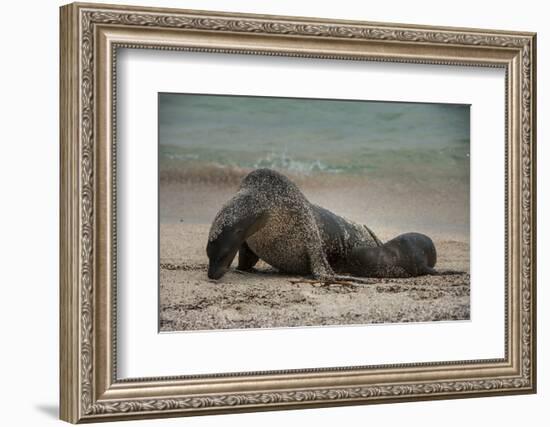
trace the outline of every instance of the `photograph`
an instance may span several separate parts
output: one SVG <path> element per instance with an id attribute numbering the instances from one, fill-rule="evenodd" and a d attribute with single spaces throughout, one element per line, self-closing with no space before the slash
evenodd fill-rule
<path id="1" fill-rule="evenodd" d="M 159 234 L 159 332 L 379 324 L 412 322 L 465 321 L 470 320 L 470 105 L 457 104 L 199 94 L 191 93 L 158 93 Z"/>

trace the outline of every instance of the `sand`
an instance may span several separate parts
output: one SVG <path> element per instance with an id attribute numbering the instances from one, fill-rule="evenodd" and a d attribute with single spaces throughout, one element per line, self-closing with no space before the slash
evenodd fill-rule
<path id="1" fill-rule="evenodd" d="M 236 184 L 161 182 L 160 201 L 160 331 L 172 331 L 341 325 L 398 322 L 417 322 L 467 320 L 470 316 L 469 230 L 463 206 L 469 201 L 434 193 L 420 186 L 417 191 L 395 188 L 388 192 L 386 187 L 371 183 L 367 186 L 349 182 L 331 183 L 331 185 L 301 185 L 303 191 L 310 200 L 350 219 L 369 225 L 383 241 L 407 231 L 424 232 L 433 238 L 438 254 L 437 268 L 464 271 L 460 275 L 428 276 L 405 279 L 381 279 L 367 285 L 322 285 L 308 282 L 296 283 L 301 277 L 281 274 L 260 260 L 253 272 L 243 273 L 235 270 L 236 259 L 231 270 L 220 281 L 212 281 L 207 278 L 206 272 L 208 261 L 205 250 L 210 223 L 220 205 L 236 191 Z"/>

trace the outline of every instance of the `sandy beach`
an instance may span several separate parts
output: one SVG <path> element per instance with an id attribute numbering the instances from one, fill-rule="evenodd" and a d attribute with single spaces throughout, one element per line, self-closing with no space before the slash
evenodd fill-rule
<path id="1" fill-rule="evenodd" d="M 434 240 L 438 254 L 437 268 L 465 271 L 460 275 L 427 276 L 405 279 L 382 279 L 367 285 L 337 285 L 323 286 L 313 283 L 296 283 L 297 276 L 283 275 L 261 261 L 257 265 L 254 272 L 242 273 L 233 268 L 219 281 L 208 280 L 206 273 L 208 261 L 205 251 L 210 224 L 221 204 L 233 195 L 238 185 L 239 176 L 231 177 L 222 182 L 179 181 L 172 176 L 161 175 L 160 196 L 160 294 L 159 320 L 161 331 L 312 326 L 404 322 L 467 320 L 470 315 L 469 230 L 463 207 L 468 205 L 467 194 L 462 196 L 428 187 L 423 183 L 408 182 L 405 188 L 396 183 L 331 178 L 328 182 L 318 178 L 313 182 L 306 180 L 298 183 L 309 200 L 349 219 L 369 225 L 383 242 L 403 232 L 415 231 L 427 234 Z"/>

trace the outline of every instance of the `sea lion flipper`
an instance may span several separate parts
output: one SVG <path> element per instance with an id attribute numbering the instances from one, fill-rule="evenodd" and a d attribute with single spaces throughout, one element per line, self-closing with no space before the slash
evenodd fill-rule
<path id="1" fill-rule="evenodd" d="M 238 270 L 246 271 L 251 270 L 258 261 L 259 257 L 253 252 L 245 241 L 240 247 L 239 250 L 238 266 L 237 267 Z"/>
<path id="2" fill-rule="evenodd" d="M 321 281 L 325 280 L 329 280 L 334 276 L 334 272 L 328 261 L 324 250 L 323 249 L 323 243 L 318 226 L 313 213 L 310 209 L 304 209 L 301 226 L 303 232 L 309 264 L 310 270 L 314 278 Z"/>
<path id="3" fill-rule="evenodd" d="M 330 280 L 334 276 L 334 272 L 329 264 L 323 251 L 316 249 L 312 248 L 308 248 L 309 263 L 310 265 L 311 273 L 315 279 L 320 280 Z"/>

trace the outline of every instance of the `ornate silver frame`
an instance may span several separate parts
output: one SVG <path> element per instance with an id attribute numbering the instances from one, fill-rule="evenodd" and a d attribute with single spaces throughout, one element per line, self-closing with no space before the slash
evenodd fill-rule
<path id="1" fill-rule="evenodd" d="M 60 298 L 60 350 L 61 418 L 72 423 L 95 421 L 345 405 L 536 392 L 535 287 L 536 273 L 535 72 L 536 34 L 529 33 L 345 21 L 89 4 L 73 4 L 61 7 L 60 135 L 61 139 Z M 506 69 L 506 177 L 506 334 L 504 359 L 434 363 L 246 373 L 188 377 L 117 380 L 115 327 L 116 313 L 116 248 L 115 125 L 116 52 L 118 47 L 143 48 L 341 59 L 500 67 Z"/>

